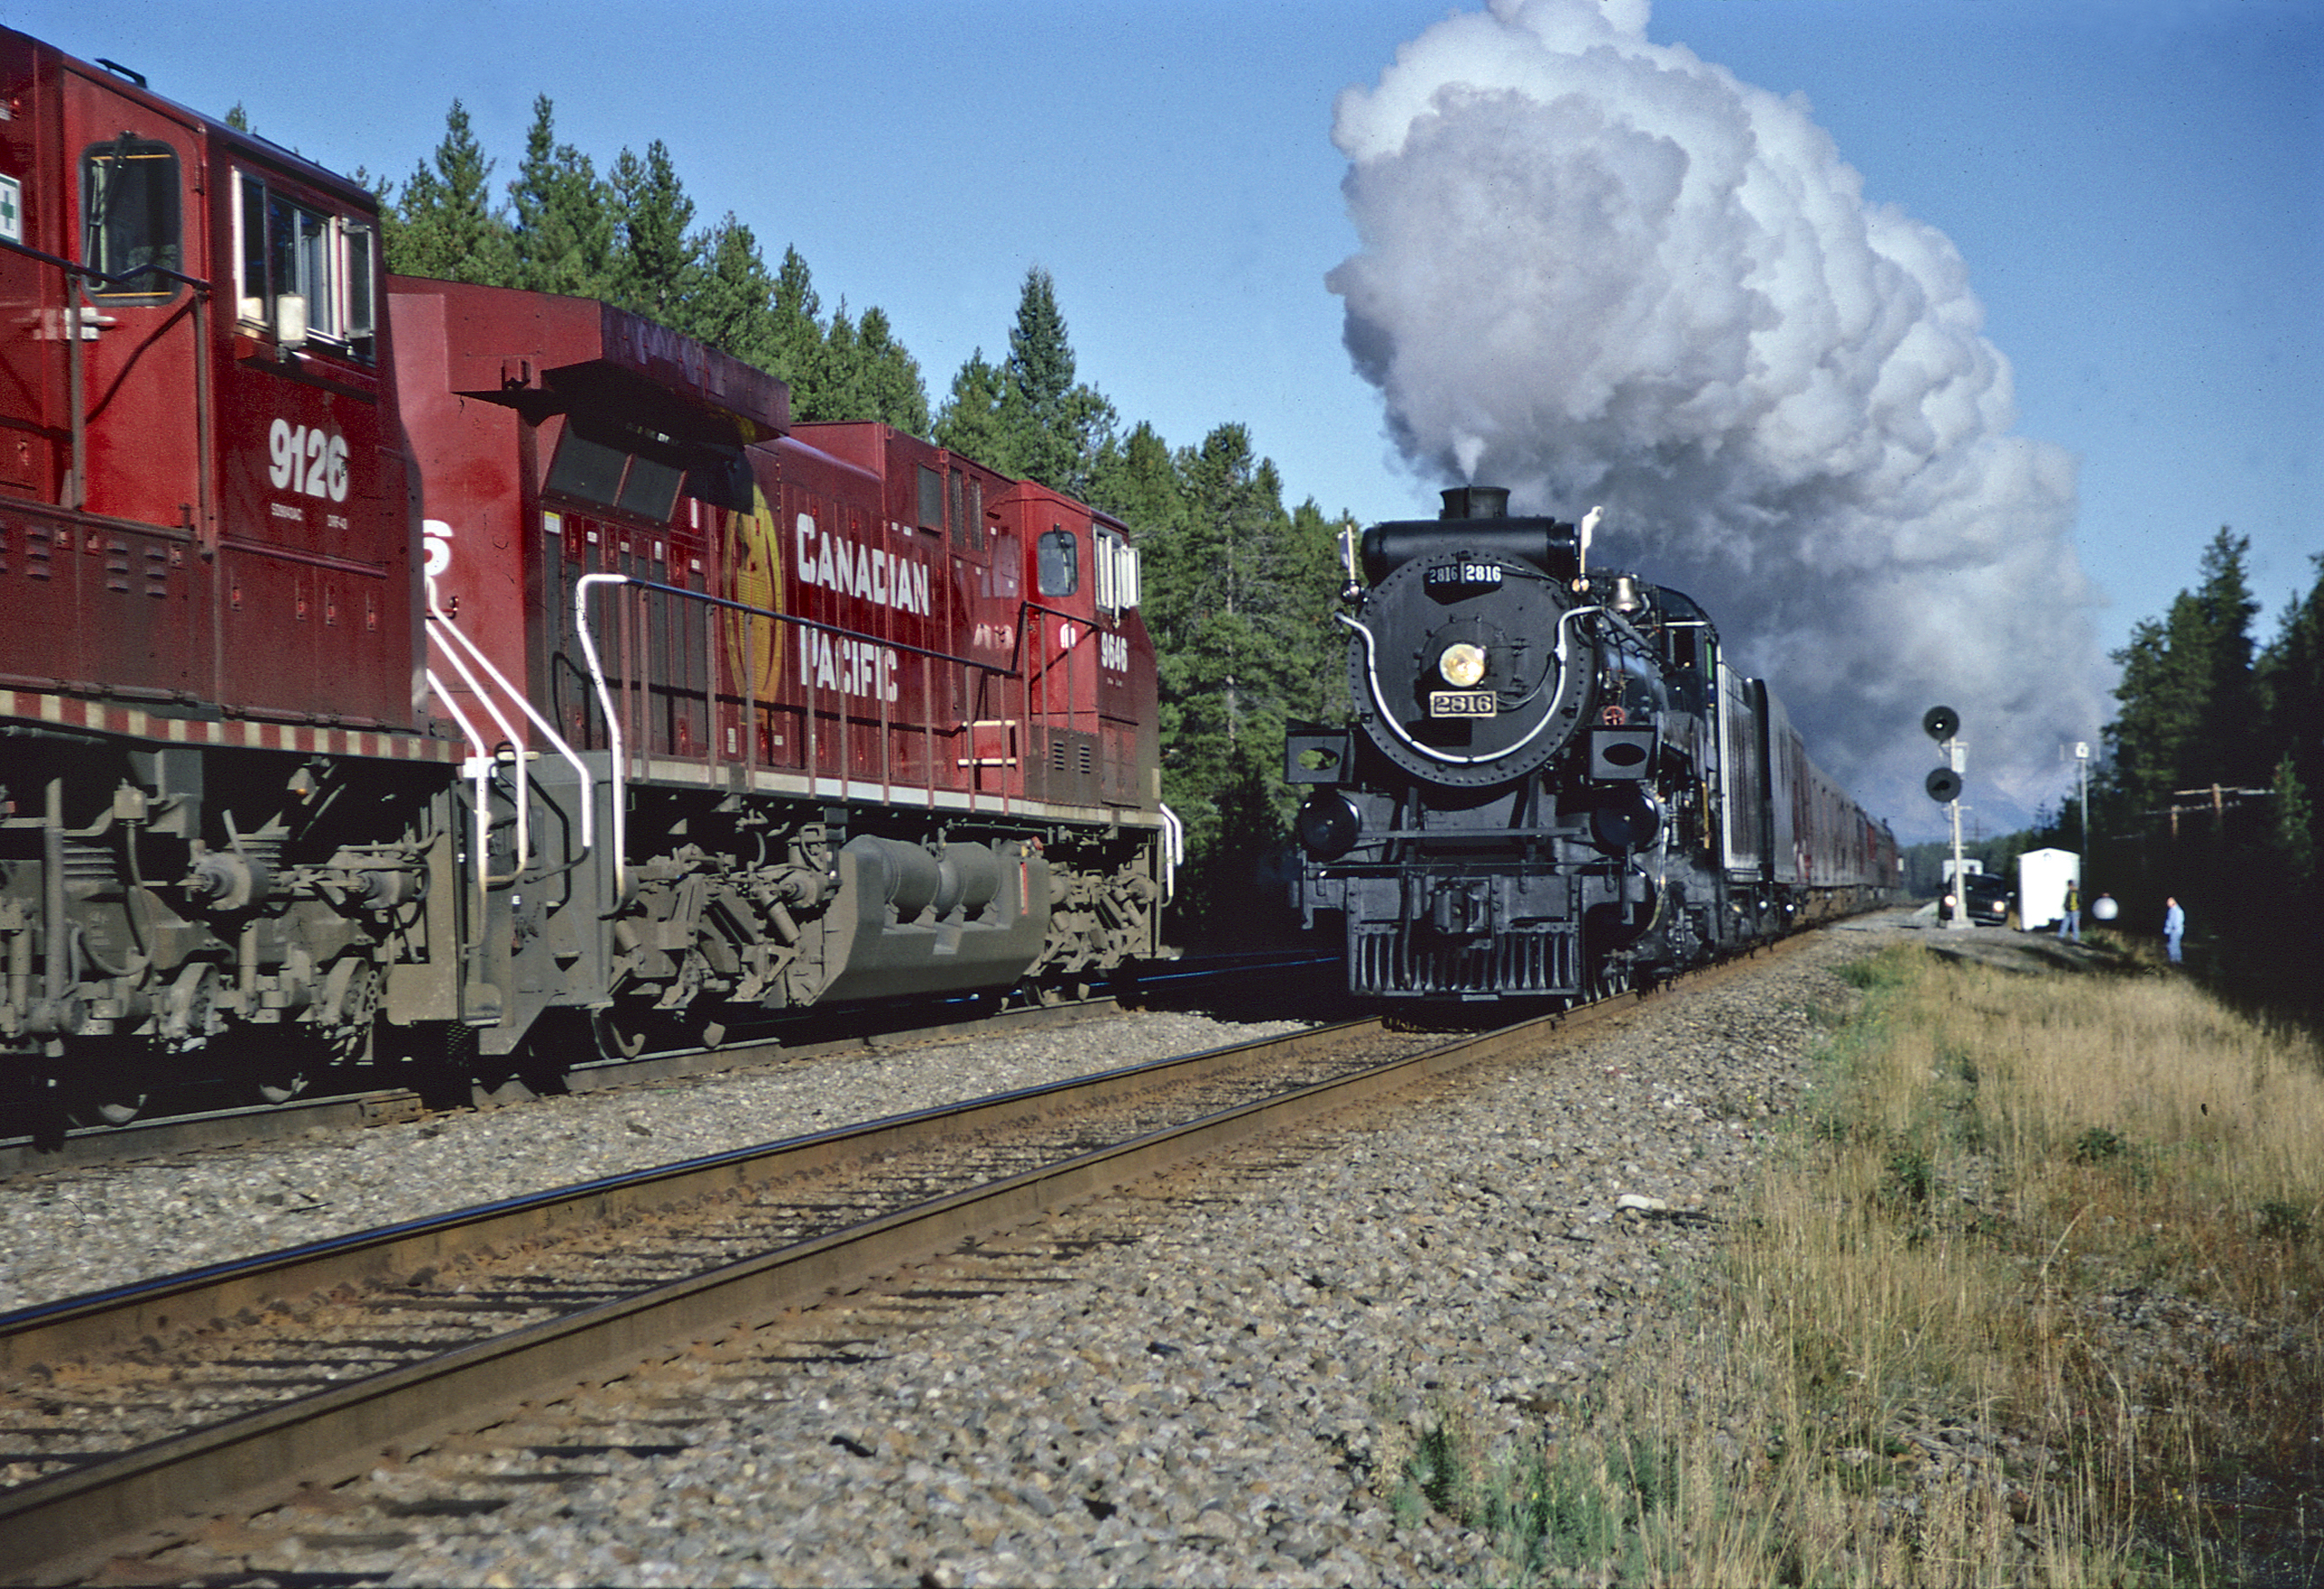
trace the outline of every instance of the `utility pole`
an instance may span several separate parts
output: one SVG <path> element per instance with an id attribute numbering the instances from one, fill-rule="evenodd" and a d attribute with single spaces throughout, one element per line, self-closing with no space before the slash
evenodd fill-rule
<path id="1" fill-rule="evenodd" d="M 2088 771 L 2091 747 L 2087 742 L 2075 742 L 2075 756 L 2076 760 L 2081 814 L 2082 870 L 2085 879 L 2089 866 L 2092 848 L 2088 793 Z"/>

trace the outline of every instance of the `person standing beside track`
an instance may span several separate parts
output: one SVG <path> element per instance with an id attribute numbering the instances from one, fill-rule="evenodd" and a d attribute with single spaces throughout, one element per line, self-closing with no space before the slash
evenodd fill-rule
<path id="1" fill-rule="evenodd" d="M 2167 897 L 2163 928 L 2168 961 L 2174 965 L 2182 963 L 2182 941 L 2184 931 L 2185 920 L 2184 912 L 2174 897 Z"/>
<path id="2" fill-rule="evenodd" d="M 2069 881 L 2065 896 L 2063 912 L 2059 921 L 2056 935 L 2061 941 L 2081 941 L 2080 927 L 2081 898 L 2077 882 Z"/>

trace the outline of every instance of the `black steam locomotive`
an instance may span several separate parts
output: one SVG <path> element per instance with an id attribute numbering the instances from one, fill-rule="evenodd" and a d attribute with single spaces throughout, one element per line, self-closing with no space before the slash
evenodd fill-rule
<path id="1" fill-rule="evenodd" d="M 1590 572 L 1585 564 L 1595 512 L 1578 526 L 1546 517 L 1509 518 L 1504 489 L 1469 486 L 1445 492 L 1441 519 L 1375 524 L 1346 545 L 1351 724 L 1295 726 L 1287 743 L 1288 778 L 1311 788 L 1295 822 L 1304 855 L 1292 898 L 1310 929 L 1343 931 L 1351 992 L 1388 999 L 1587 999 L 1652 981 L 1809 920 L 1865 908 L 1899 884 L 1896 841 L 1813 765 L 1773 694 L 1725 665 L 1712 621 L 1692 599 L 1626 572 Z"/>

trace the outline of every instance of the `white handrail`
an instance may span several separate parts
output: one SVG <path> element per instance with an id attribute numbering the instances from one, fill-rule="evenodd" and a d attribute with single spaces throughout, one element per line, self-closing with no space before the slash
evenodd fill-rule
<path id="1" fill-rule="evenodd" d="M 1162 856 L 1164 868 L 1162 903 L 1167 905 L 1175 899 L 1175 872 L 1183 862 L 1185 848 L 1185 830 L 1182 819 L 1167 804 L 1157 801 L 1157 806 L 1163 822 Z"/>
<path id="2" fill-rule="evenodd" d="M 1376 638 L 1362 623 L 1344 614 L 1333 614 L 1336 620 L 1355 631 L 1363 643 L 1367 680 L 1372 699 L 1382 721 L 1396 736 L 1423 756 L 1451 765 L 1471 765 L 1499 760 L 1521 751 L 1548 727 L 1562 707 L 1573 670 L 1570 666 L 1571 639 L 1568 627 L 1574 619 L 1606 610 L 1600 605 L 1576 607 L 1562 614 L 1556 631 L 1556 658 L 1559 672 L 1558 686 L 1540 720 L 1518 741 L 1497 751 L 1472 756 L 1440 751 L 1415 739 L 1397 719 L 1382 691 L 1377 671 Z"/>
<path id="3" fill-rule="evenodd" d="M 628 575 L 586 573 L 574 584 L 575 629 L 587 661 L 589 674 L 606 723 L 610 765 L 610 779 L 611 836 L 617 902 L 626 902 L 630 894 L 626 854 L 626 754 L 620 722 L 588 620 L 587 598 L 592 585 L 625 585 L 632 582 Z"/>
<path id="4" fill-rule="evenodd" d="M 487 882 L 506 882 L 520 874 L 530 858 L 529 821 L 529 774 L 515 726 L 478 681 L 474 672 L 458 652 L 439 643 L 439 648 L 460 676 L 463 682 L 501 731 L 503 741 L 515 751 L 516 787 L 514 803 L 516 814 L 516 837 L 513 871 L 507 877 L 487 878 Z M 470 761 L 488 769 L 493 761 L 493 753 L 473 730 L 474 726 L 455 712 L 476 750 Z M 435 636 L 435 621 L 449 622 L 433 609 L 433 592 L 431 589 L 431 637 Z M 477 775 L 481 803 L 484 785 L 482 772 Z M 480 852 L 476 861 L 482 876 L 485 860 Z"/>
<path id="5" fill-rule="evenodd" d="M 472 853 L 480 902 L 489 882 L 485 857 L 489 836 L 489 796 L 487 785 L 491 763 L 488 755 L 475 755 L 469 758 L 472 777 L 476 785 L 474 804 L 476 833 Z M 449 694 L 444 683 L 432 668 L 425 672 L 430 689 L 472 744 L 482 746 L 481 735 Z"/>
<path id="6" fill-rule="evenodd" d="M 514 687 L 475 643 L 459 630 L 448 614 L 443 613 L 437 602 L 434 577 L 428 577 L 427 592 L 431 619 L 440 619 L 445 631 L 464 648 L 501 689 L 515 704 L 578 775 L 581 795 L 581 849 L 585 855 L 594 845 L 594 780 L 582 758 L 524 693 Z"/>

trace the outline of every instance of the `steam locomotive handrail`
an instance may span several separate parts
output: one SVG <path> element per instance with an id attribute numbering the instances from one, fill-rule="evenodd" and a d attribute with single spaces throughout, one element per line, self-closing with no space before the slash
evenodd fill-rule
<path id="1" fill-rule="evenodd" d="M 1538 722 L 1518 740 L 1490 754 L 1469 756 L 1443 752 L 1420 743 L 1404 730 L 1382 692 L 1377 672 L 1376 637 L 1360 621 L 1344 614 L 1333 614 L 1335 619 L 1356 632 L 1364 644 L 1366 678 L 1372 701 L 1382 719 L 1397 736 L 1421 755 L 1449 765 L 1471 765 L 1501 759 L 1523 749 L 1549 727 L 1564 701 L 1573 669 L 1568 666 L 1570 645 L 1568 627 L 1574 619 L 1608 611 L 1602 604 L 1573 608 L 1562 614 L 1557 626 L 1557 659 L 1559 674 L 1558 687 Z"/>
<path id="2" fill-rule="evenodd" d="M 1157 800 L 1157 805 L 1163 825 L 1163 857 L 1162 903 L 1167 905 L 1174 901 L 1176 872 L 1184 862 L 1185 845 L 1185 826 L 1183 821 L 1167 804 Z"/>

